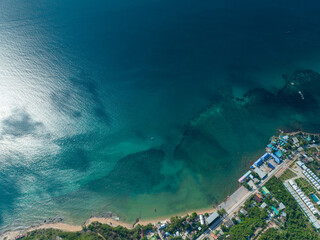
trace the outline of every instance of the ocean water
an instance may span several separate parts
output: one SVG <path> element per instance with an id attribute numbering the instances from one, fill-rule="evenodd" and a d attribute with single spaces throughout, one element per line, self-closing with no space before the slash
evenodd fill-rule
<path id="1" fill-rule="evenodd" d="M 173 215 L 196 209 L 207 208 L 222 200 L 237 188 L 237 180 L 263 151 L 269 139 L 278 129 L 320 132 L 320 60 L 320 3 L 314 0 L 308 1 L 221 1 L 180 1 L 154 0 L 122 1 L 2 0 L 0 6 L 0 232 L 41 223 L 46 219 L 59 216 L 67 223 L 80 224 L 91 216 L 102 216 L 112 211 L 125 221 L 132 222 L 137 218 L 145 219 Z M 304 94 L 305 100 L 301 99 L 298 90 Z"/>

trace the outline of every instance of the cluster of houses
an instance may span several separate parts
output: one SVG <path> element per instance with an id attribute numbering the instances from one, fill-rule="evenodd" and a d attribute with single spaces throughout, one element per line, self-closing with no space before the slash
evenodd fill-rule
<path id="1" fill-rule="evenodd" d="M 277 202 L 279 206 L 275 206 L 271 205 L 270 208 L 270 212 L 268 209 L 268 218 L 269 220 L 272 218 L 280 216 L 283 221 L 285 220 L 286 216 L 286 214 L 284 210 L 285 209 L 285 205 L 282 202 L 278 203 L 277 199 L 273 198 L 272 197 L 273 202 Z M 253 198 L 258 204 L 262 204 L 259 207 L 263 209 L 267 207 L 268 205 L 265 200 L 270 194 L 269 190 L 264 186 L 261 189 L 263 196 L 261 194 L 257 193 L 256 193 Z"/>
<path id="2" fill-rule="evenodd" d="M 266 153 L 253 163 L 250 170 L 245 173 L 238 181 L 240 183 L 246 183 L 251 187 L 259 188 L 260 182 L 266 178 L 270 172 L 274 170 L 279 165 L 282 163 L 282 159 L 288 151 L 286 148 L 289 144 L 293 143 L 295 146 L 299 146 L 299 139 L 294 136 L 289 136 L 285 135 L 274 139 L 268 144 Z M 264 185 L 261 189 L 261 193 L 256 193 L 253 197 L 256 205 L 263 209 L 267 208 L 268 218 L 267 216 L 267 221 L 274 219 L 284 222 L 286 218 L 285 206 L 284 204 L 271 196 L 269 191 Z M 224 225 L 228 228 L 232 228 L 235 224 L 234 220 L 241 223 L 241 218 L 235 214 L 232 220 L 229 216 L 225 221 L 216 211 L 206 218 L 202 215 L 199 216 L 200 225 L 206 225 L 215 230 L 210 234 L 213 239 L 219 239 L 219 238 L 223 232 L 219 227 L 224 221 Z M 305 175 L 314 186 L 320 191 L 320 179 L 308 168 L 300 161 L 296 163 L 302 168 Z M 310 201 L 301 191 L 295 184 L 290 186 L 299 199 L 306 205 L 313 214 L 318 214 L 318 212 Z M 186 237 L 186 235 L 178 232 L 172 235 L 165 232 L 165 223 L 158 227 L 164 232 L 164 236 L 166 239 L 170 237 Z M 249 213 L 242 207 L 239 212 L 239 213 L 245 216 Z M 312 216 L 308 216 L 316 227 L 318 227 L 317 222 Z M 286 154 L 290 159 L 294 153 L 290 154 Z M 307 141 L 311 141 L 311 139 L 307 139 Z M 292 187 L 294 187 L 294 191 Z"/>
<path id="3" fill-rule="evenodd" d="M 292 185 L 286 182 L 283 183 L 286 188 L 296 201 L 302 210 L 308 218 L 309 220 L 314 226 L 317 230 L 320 229 L 320 225 L 317 220 L 311 213 L 301 199 L 296 192 L 292 187 Z"/>
<path id="4" fill-rule="evenodd" d="M 304 171 L 302 171 L 303 173 L 306 177 L 319 192 L 320 189 L 320 181 L 319 177 L 318 177 L 307 167 L 306 167 L 304 163 L 300 161 L 297 161 L 297 165 Z"/>
<path id="5" fill-rule="evenodd" d="M 314 215 L 319 214 L 319 213 L 315 208 L 313 204 L 312 204 L 310 200 L 301 190 L 296 184 L 293 180 L 289 180 L 289 183 L 294 190 L 298 195 L 300 198 L 310 210 Z"/>
<path id="6" fill-rule="evenodd" d="M 155 227 L 152 231 L 148 231 L 146 234 L 147 239 L 149 239 L 153 240 L 157 239 L 156 235 L 161 234 L 161 239 L 170 239 L 174 238 L 181 237 L 184 239 L 191 239 L 196 235 L 200 233 L 205 227 L 214 224 L 219 224 L 221 219 L 220 218 L 218 213 L 214 212 L 206 218 L 202 214 L 197 217 L 192 223 L 193 226 L 192 229 L 183 230 L 181 229 L 173 233 L 169 233 L 168 230 L 168 226 L 171 222 L 170 220 L 166 220 L 162 221 L 155 225 Z M 188 219 L 181 224 L 186 225 L 184 224 L 189 224 L 192 222 L 189 222 Z"/>
<path id="7" fill-rule="evenodd" d="M 241 178 L 239 178 L 238 182 L 243 184 L 244 183 L 248 183 L 248 184 L 251 188 L 255 188 L 259 185 L 260 181 L 266 178 L 271 171 L 275 169 L 275 166 L 281 164 L 281 159 L 279 156 L 283 155 L 279 154 L 278 153 L 278 157 L 275 153 L 268 153 L 268 152 L 263 155 L 256 161 L 254 163 L 251 167 L 251 170 L 250 170 L 244 174 Z"/>
<path id="8" fill-rule="evenodd" d="M 266 221 L 270 221 L 273 219 L 277 219 L 277 221 L 284 222 L 286 219 L 287 213 L 286 215 L 285 209 L 285 205 L 281 202 L 279 203 L 276 199 L 271 196 L 269 191 L 264 185 L 261 189 L 261 193 L 257 193 L 253 196 L 253 200 L 254 200 L 251 206 L 258 206 L 262 209 L 268 208 L 267 212 L 268 214 Z M 241 218 L 236 214 L 235 214 L 232 219 L 230 218 L 224 222 L 225 227 L 231 229 L 235 224 L 234 220 L 235 221 L 239 223 L 241 222 Z M 241 208 L 239 211 L 239 216 L 240 214 L 245 217 L 249 214 L 245 208 Z M 268 204 L 266 200 L 267 198 L 271 200 L 272 204 L 268 207 Z M 214 236 L 220 236 L 219 235 L 219 233 L 215 233 Z M 213 239 L 219 239 L 218 237 L 216 238 Z M 220 233 L 221 235 L 221 231 L 220 229 Z"/>

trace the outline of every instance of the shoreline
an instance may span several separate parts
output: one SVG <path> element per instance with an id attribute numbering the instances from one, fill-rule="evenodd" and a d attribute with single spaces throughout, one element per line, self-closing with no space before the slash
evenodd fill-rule
<path id="1" fill-rule="evenodd" d="M 55 229 L 68 232 L 75 232 L 82 231 L 82 226 L 87 226 L 94 222 L 98 222 L 104 224 L 106 224 L 112 227 L 122 226 L 128 229 L 133 229 L 137 224 L 144 226 L 150 224 L 154 225 L 160 222 L 169 220 L 173 215 L 171 216 L 154 218 L 154 219 L 139 220 L 138 222 L 134 223 L 129 223 L 109 217 L 91 217 L 87 219 L 85 223 L 81 225 L 75 225 L 67 223 L 60 222 L 52 223 L 45 223 L 19 230 L 15 230 L 11 231 L 9 230 L 1 234 L 0 235 L 0 239 L 4 239 L 6 236 L 8 240 L 13 239 L 18 236 L 35 230 L 44 229 Z M 183 217 L 188 214 L 190 215 L 195 211 L 198 215 L 212 212 L 218 210 L 212 207 L 212 208 L 201 209 L 193 211 L 189 211 L 185 213 L 174 215 Z"/>
<path id="2" fill-rule="evenodd" d="M 279 129 L 278 131 L 279 131 L 284 134 L 291 136 L 294 135 L 301 133 L 307 135 L 309 135 L 320 136 L 320 133 L 312 133 L 301 131 L 287 132 L 283 130 Z"/>
<path id="3" fill-rule="evenodd" d="M 236 189 L 230 195 L 226 196 L 224 200 L 214 206 L 196 210 L 178 213 L 175 215 L 165 216 L 142 220 L 139 219 L 139 221 L 134 223 L 130 223 L 115 219 L 115 217 L 91 217 L 87 219 L 85 223 L 81 225 L 73 225 L 68 223 L 58 222 L 54 222 L 44 223 L 34 226 L 19 230 L 9 230 L 5 232 L 0 234 L 0 239 L 8 238 L 6 239 L 13 239 L 18 236 L 35 230 L 44 229 L 56 229 L 68 232 L 75 232 L 82 231 L 82 227 L 90 225 L 93 222 L 98 222 L 103 224 L 107 224 L 110 226 L 115 227 L 120 226 L 124 227 L 128 229 L 132 229 L 138 224 L 143 226 L 145 225 L 152 224 L 154 225 L 160 222 L 168 220 L 172 217 L 179 216 L 183 217 L 194 212 L 196 212 L 198 215 L 207 213 L 211 213 L 218 210 L 221 205 L 226 202 L 230 200 L 230 197 L 238 191 L 241 187 L 241 186 Z M 320 133 L 311 133 L 300 131 L 296 131 L 288 132 L 278 129 L 278 132 L 288 135 L 293 135 L 301 133 L 304 134 L 320 136 Z M 271 138 L 275 136 L 274 134 Z"/>

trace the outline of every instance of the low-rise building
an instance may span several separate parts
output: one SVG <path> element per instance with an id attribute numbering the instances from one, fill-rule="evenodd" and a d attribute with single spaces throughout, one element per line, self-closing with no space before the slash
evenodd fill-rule
<path id="1" fill-rule="evenodd" d="M 261 205 L 261 208 L 264 209 L 267 205 L 264 201 Z"/>
<path id="2" fill-rule="evenodd" d="M 210 215 L 209 216 L 206 220 L 206 224 L 209 225 L 210 225 L 215 222 L 215 221 L 219 219 L 219 214 L 216 212 L 215 212 Z"/>
<path id="3" fill-rule="evenodd" d="M 263 179 L 267 176 L 263 171 L 258 168 L 255 168 L 254 171 L 255 172 L 258 174 L 261 179 Z"/>
<path id="4" fill-rule="evenodd" d="M 247 215 L 247 211 L 243 208 L 241 208 L 240 211 L 240 213 L 244 215 L 245 217 Z"/>
<path id="5" fill-rule="evenodd" d="M 241 178 L 239 178 L 238 182 L 241 183 L 247 179 L 251 174 L 251 171 L 250 170 L 244 174 Z"/>
<path id="6" fill-rule="evenodd" d="M 204 220 L 204 216 L 202 214 L 199 216 L 200 220 L 200 224 L 203 225 L 204 225 L 205 221 Z"/>
<path id="7" fill-rule="evenodd" d="M 225 223 L 226 227 L 229 228 L 233 227 L 234 225 L 233 221 L 230 219 L 228 219 Z"/>
<path id="8" fill-rule="evenodd" d="M 270 194 L 269 190 L 268 190 L 264 185 L 261 189 L 264 195 L 266 195 Z"/>
<path id="9" fill-rule="evenodd" d="M 254 200 L 258 202 L 259 204 L 261 202 L 263 198 L 262 197 L 260 194 L 256 193 L 254 196 Z"/>
<path id="10" fill-rule="evenodd" d="M 294 135 L 292 138 L 294 144 L 298 144 L 299 142 L 299 141 Z"/>
<path id="11" fill-rule="evenodd" d="M 282 212 L 281 216 L 281 220 L 284 221 L 285 221 L 287 214 L 284 212 Z"/>
<path id="12" fill-rule="evenodd" d="M 285 209 L 285 205 L 281 202 L 280 201 L 279 208 L 278 208 L 280 212 L 282 210 Z"/>

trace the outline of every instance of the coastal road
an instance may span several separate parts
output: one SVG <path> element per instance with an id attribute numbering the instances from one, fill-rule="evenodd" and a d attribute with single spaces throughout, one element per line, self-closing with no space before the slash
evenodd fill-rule
<path id="1" fill-rule="evenodd" d="M 260 186 L 263 186 L 273 175 L 279 176 L 295 161 L 298 156 L 296 156 L 293 160 L 289 160 L 289 159 L 284 160 L 282 164 L 277 167 L 276 169 L 269 173 L 267 178 L 260 183 Z M 257 189 L 253 191 L 249 191 L 246 195 L 230 208 L 228 209 L 226 209 L 226 211 L 228 215 L 232 215 L 232 213 L 238 210 L 245 202 L 248 199 L 259 191 L 259 188 L 257 188 Z M 207 237 L 208 238 L 210 239 L 211 235 L 210 236 L 211 231 L 218 227 L 217 225 L 214 229 L 209 229 L 196 239 L 201 240 Z"/>
<path id="2" fill-rule="evenodd" d="M 282 164 L 278 166 L 278 168 L 271 172 L 269 174 L 267 178 L 261 182 L 260 186 L 263 186 L 273 175 L 279 176 L 289 167 L 294 160 L 291 160 L 285 159 Z M 251 196 L 259 192 L 259 188 L 256 189 L 256 190 L 248 192 L 243 198 L 228 210 L 226 210 L 228 214 L 230 214 L 234 212 L 238 208 L 243 205 L 246 200 L 250 198 L 250 196 Z M 280 175 L 277 174 L 280 173 Z"/>

